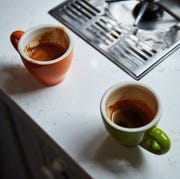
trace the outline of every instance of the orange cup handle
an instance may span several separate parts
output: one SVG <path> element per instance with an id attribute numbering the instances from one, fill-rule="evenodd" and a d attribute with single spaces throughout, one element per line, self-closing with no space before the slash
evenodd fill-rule
<path id="1" fill-rule="evenodd" d="M 19 40 L 23 34 L 25 32 L 18 30 L 16 31 L 15 31 L 11 34 L 10 39 L 12 44 L 14 48 L 18 51 L 18 44 Z"/>

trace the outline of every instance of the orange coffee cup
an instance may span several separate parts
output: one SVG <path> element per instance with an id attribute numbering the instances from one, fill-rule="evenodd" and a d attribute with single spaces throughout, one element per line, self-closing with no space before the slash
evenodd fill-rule
<path id="1" fill-rule="evenodd" d="M 13 32 L 10 37 L 11 42 L 14 47 L 20 55 L 23 62 L 28 71 L 42 83 L 48 86 L 55 85 L 63 81 L 72 61 L 73 51 L 74 46 L 73 44 L 73 40 L 70 34 L 66 28 L 61 26 L 53 25 L 41 25 L 33 27 L 25 32 L 18 30 Z M 61 53 L 58 53 L 60 49 Z"/>

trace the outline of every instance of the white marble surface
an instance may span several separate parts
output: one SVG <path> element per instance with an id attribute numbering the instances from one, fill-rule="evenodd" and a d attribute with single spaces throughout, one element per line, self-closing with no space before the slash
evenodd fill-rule
<path id="1" fill-rule="evenodd" d="M 18 29 L 25 30 L 35 25 L 44 24 L 61 24 L 48 14 L 48 10 L 59 4 L 62 0 L 41 0 L 37 1 L 33 0 L 29 1 L 17 0 L 1 0 L 0 13 L 0 88 L 13 100 L 36 122 L 75 160 L 94 178 L 108 178 L 160 179 L 177 179 L 180 175 L 180 158 L 179 154 L 180 148 L 180 78 L 180 49 L 170 56 L 164 61 L 139 81 L 152 87 L 159 94 L 163 104 L 164 109 L 162 119 L 158 126 L 168 133 L 172 143 L 171 149 L 167 154 L 160 156 L 153 155 L 139 147 L 127 148 L 119 145 L 109 136 L 104 127 L 99 112 L 99 103 L 102 95 L 107 88 L 116 83 L 124 81 L 136 81 L 116 66 L 105 57 L 94 49 L 72 32 L 75 43 L 75 52 L 72 65 L 64 82 L 56 86 L 50 87 L 45 87 L 35 80 L 27 71 L 23 65 L 18 54 L 11 45 L 9 39 L 11 32 Z"/>

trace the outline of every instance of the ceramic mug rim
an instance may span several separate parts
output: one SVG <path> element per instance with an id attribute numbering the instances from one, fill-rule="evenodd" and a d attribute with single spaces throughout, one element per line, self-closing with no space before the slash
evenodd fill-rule
<path id="1" fill-rule="evenodd" d="M 129 82 L 122 82 L 114 85 L 107 89 L 103 95 L 100 102 L 100 111 L 102 116 L 106 123 L 115 129 L 120 130 L 118 131 L 126 132 L 130 133 L 139 132 L 145 131 L 156 125 L 160 118 L 162 113 L 162 105 L 159 98 L 158 94 L 150 87 L 146 85 L 141 83 Z M 155 97 L 157 104 L 157 109 L 158 107 L 156 114 L 153 119 L 152 121 L 145 125 L 140 127 L 134 128 L 128 128 L 120 126 L 111 121 L 107 115 L 105 107 L 106 101 L 110 94 L 120 88 L 124 87 L 127 86 L 138 86 L 142 87 L 147 90 Z"/>
<path id="2" fill-rule="evenodd" d="M 26 60 L 32 63 L 42 65 L 47 65 L 56 63 L 65 59 L 65 57 L 69 55 L 71 52 L 73 48 L 74 44 L 73 39 L 70 33 L 67 29 L 67 28 L 64 27 L 60 25 L 46 24 L 42 24 L 44 25 L 38 25 L 31 28 L 24 32 L 24 33 L 21 37 L 18 44 L 18 50 L 22 57 Z M 69 44 L 67 49 L 65 53 L 61 56 L 60 56 L 57 58 L 52 60 L 46 61 L 41 61 L 35 60 L 31 58 L 26 54 L 24 50 L 24 46 L 23 43 L 27 35 L 28 35 L 34 31 L 38 29 L 45 29 L 48 28 L 63 28 L 63 29 L 67 36 L 69 40 Z"/>

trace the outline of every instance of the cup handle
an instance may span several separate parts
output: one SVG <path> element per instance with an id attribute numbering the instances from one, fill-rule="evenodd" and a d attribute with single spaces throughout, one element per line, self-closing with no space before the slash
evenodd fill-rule
<path id="1" fill-rule="evenodd" d="M 169 138 L 165 132 L 160 129 L 156 127 L 154 127 L 147 135 L 140 144 L 140 146 L 147 150 L 148 151 L 155 154 L 160 155 L 166 153 L 167 153 L 170 148 L 171 143 Z"/>
<path id="2" fill-rule="evenodd" d="M 18 44 L 19 40 L 23 34 L 24 32 L 20 30 L 16 30 L 18 31 L 14 31 L 10 36 L 10 40 L 13 46 L 17 51 L 18 53 Z"/>

